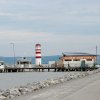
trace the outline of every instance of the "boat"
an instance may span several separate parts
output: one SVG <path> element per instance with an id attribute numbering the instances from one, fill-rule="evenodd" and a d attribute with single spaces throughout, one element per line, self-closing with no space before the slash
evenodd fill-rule
<path id="1" fill-rule="evenodd" d="M 0 72 L 4 72 L 5 66 L 5 65 L 4 61 L 0 61 Z"/>

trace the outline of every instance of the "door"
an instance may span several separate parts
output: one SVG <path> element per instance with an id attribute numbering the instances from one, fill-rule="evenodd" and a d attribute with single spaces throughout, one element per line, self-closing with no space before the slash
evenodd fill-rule
<path id="1" fill-rule="evenodd" d="M 85 66 L 85 60 L 82 60 L 81 63 L 81 68 L 84 68 Z"/>

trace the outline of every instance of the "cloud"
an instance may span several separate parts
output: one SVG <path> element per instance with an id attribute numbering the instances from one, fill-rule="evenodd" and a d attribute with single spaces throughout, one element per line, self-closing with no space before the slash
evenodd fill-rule
<path id="1" fill-rule="evenodd" d="M 1 8 L 1 13 L 0 15 L 7 16 L 8 14 L 8 18 L 10 16 L 16 19 L 23 20 L 43 20 L 45 19 L 50 20 L 54 20 L 52 21 L 57 20 L 57 21 L 60 20 L 70 21 L 72 20 L 81 21 L 79 20 L 88 21 L 88 20 L 93 21 L 90 19 L 94 19 L 97 21 L 99 19 L 96 20 L 100 15 L 100 7 L 98 3 L 99 1 L 96 0 L 95 2 L 91 1 L 93 2 L 85 1 L 83 2 L 79 0 L 73 1 L 75 0 L 68 1 L 64 0 L 60 1 L 61 0 L 56 1 L 58 0 L 53 1 L 51 0 L 47 2 L 46 0 L 41 0 L 43 1 L 39 0 L 35 1 L 29 0 L 24 0 L 26 1 L 20 0 L 21 1 L 17 0 L 18 1 L 14 0 L 15 1 L 11 0 L 8 3 L 7 0 L 4 1 L 7 1 L 3 3 L 6 5 L 1 5 L 2 10 Z M 5 7 L 6 6 L 6 9 Z M 5 12 L 2 12 L 3 11 Z"/>
<path id="2" fill-rule="evenodd" d="M 92 35 L 87 34 L 87 35 L 75 33 L 58 34 L 54 33 L 40 32 L 30 32 L 18 31 L 6 30 L 2 30 L 1 29 L 0 34 L 2 37 L 0 37 L 0 40 L 4 41 L 2 42 L 6 41 L 10 41 L 21 42 L 25 43 L 30 42 L 30 44 L 33 40 L 36 41 L 51 43 L 59 43 L 57 44 L 62 43 L 67 43 L 67 42 L 71 44 L 76 43 L 81 43 L 79 44 L 84 43 L 84 44 L 89 43 L 99 43 L 99 39 L 100 35 L 99 34 L 97 35 L 93 34 L 95 35 L 91 34 Z M 72 40 L 74 41 L 69 41 Z M 84 41 L 85 40 L 87 41 Z M 93 41 L 94 40 L 96 41 Z"/>
<path id="3" fill-rule="evenodd" d="M 16 51 L 17 55 L 22 55 L 23 51 L 28 52 L 29 55 L 32 55 L 33 45 L 38 42 L 40 42 L 43 46 L 43 52 L 48 51 L 45 55 L 55 54 L 57 53 L 58 54 L 64 51 L 74 51 L 77 47 L 76 51 L 77 51 L 79 47 L 82 51 L 84 47 L 85 48 L 90 47 L 97 45 L 99 45 L 100 31 L 100 27 L 99 29 L 100 23 L 100 1 L 98 0 L 83 0 L 85 1 L 79 0 L 1 0 L 0 3 L 0 40 L 1 40 L 0 44 L 2 48 L 3 53 L 2 51 L 1 55 L 10 55 L 9 53 L 11 48 L 7 46 L 10 42 L 14 42 L 16 45 Z M 8 49 L 8 51 L 5 50 Z"/>

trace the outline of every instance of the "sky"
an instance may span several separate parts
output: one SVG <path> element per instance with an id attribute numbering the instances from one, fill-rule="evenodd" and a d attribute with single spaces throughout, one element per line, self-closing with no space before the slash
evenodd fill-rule
<path id="1" fill-rule="evenodd" d="M 15 55 L 18 56 L 35 56 L 35 44 L 39 42 L 42 46 L 42 54 L 43 56 L 50 55 L 61 55 L 63 51 L 64 52 L 82 52 L 93 53 L 97 52 L 95 51 L 96 45 L 98 48 L 98 54 L 100 54 L 100 0 L 0 0 L 0 56 L 13 56 L 13 45 L 10 43 L 14 43 Z"/>

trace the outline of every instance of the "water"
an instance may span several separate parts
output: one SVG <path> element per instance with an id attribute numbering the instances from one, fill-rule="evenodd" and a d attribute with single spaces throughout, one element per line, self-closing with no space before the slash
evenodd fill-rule
<path id="1" fill-rule="evenodd" d="M 26 85 L 25 84 L 39 81 L 49 79 L 55 77 L 61 76 L 65 74 L 64 73 L 60 73 L 56 72 L 58 73 L 52 72 L 26 72 L 22 73 L 0 73 L 0 89 L 3 90 L 11 88 L 22 85 Z M 42 63 L 44 64 L 48 64 L 49 61 L 55 61 L 59 59 L 59 56 L 44 56 L 46 57 L 42 57 Z M 14 64 L 14 58 L 12 57 L 0 57 L 0 60 L 5 62 L 5 64 Z M 36 63 L 35 62 L 35 58 L 33 57 L 31 57 L 32 61 L 32 64 Z M 18 58 L 20 57 L 16 57 L 16 61 L 17 59 Z"/>
<path id="2" fill-rule="evenodd" d="M 48 79 L 53 78 L 59 77 L 64 75 L 66 72 L 26 72 L 22 73 L 0 73 L 0 90 L 4 90 L 15 87 L 18 87 L 22 85 L 26 85 L 27 83 L 31 83 L 40 81 Z"/>

